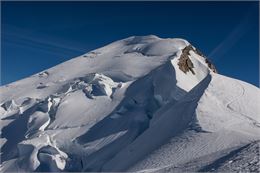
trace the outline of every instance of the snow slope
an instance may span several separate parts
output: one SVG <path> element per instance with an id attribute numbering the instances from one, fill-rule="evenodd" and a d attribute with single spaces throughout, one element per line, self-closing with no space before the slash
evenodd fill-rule
<path id="1" fill-rule="evenodd" d="M 238 80 L 226 77 L 216 73 L 205 57 L 187 41 L 182 39 L 164 39 L 151 35 L 149 36 L 136 36 L 117 41 L 99 49 L 92 51 L 22 80 L 0 87 L 1 149 L 1 171 L 74 171 L 129 171 L 152 172 L 190 171 L 229 170 L 234 170 L 235 164 L 220 166 L 232 157 L 227 153 L 236 153 L 238 158 L 244 146 L 255 146 L 254 141 L 260 140 L 260 112 L 258 104 L 260 97 L 259 88 Z M 239 170 L 250 170 L 249 166 L 245 166 Z M 249 152 L 257 152 L 255 148 Z M 257 153 L 250 153 L 256 157 Z M 246 165 L 247 159 L 242 162 Z M 259 165 L 257 159 L 255 165 Z"/>

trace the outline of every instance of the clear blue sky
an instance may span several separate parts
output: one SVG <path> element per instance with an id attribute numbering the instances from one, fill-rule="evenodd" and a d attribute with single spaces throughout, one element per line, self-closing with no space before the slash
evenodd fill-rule
<path id="1" fill-rule="evenodd" d="M 259 83 L 259 78 L 258 74 L 259 70 L 259 21 L 258 17 L 259 11 L 259 2 L 49 2 L 2 2 L 1 12 L 2 22 L 2 28 L 1 37 L 2 41 L 1 58 L 1 85 L 6 84 L 31 75 L 38 72 L 96 48 L 103 46 L 113 41 L 135 35 L 146 35 L 153 34 L 160 37 L 185 38 L 212 60 L 220 73 L 232 77 L 246 81 L 257 86 Z"/>

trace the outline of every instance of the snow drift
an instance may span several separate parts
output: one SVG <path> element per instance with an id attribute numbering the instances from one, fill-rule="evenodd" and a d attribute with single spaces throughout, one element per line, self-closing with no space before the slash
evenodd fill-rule
<path id="1" fill-rule="evenodd" d="M 1 121 L 1 171 L 5 172 L 12 171 L 83 171 L 87 172 L 106 171 L 167 172 L 192 171 L 208 171 L 217 170 L 226 171 L 235 170 L 236 163 L 227 165 L 234 157 L 244 157 L 243 153 L 248 152 L 257 158 L 257 151 L 255 147 L 260 137 L 260 112 L 258 104 L 260 100 L 260 93 L 258 88 L 247 83 L 217 74 L 217 69 L 202 53 L 187 41 L 182 39 L 164 39 L 152 36 L 136 36 L 117 41 L 99 49 L 92 51 L 22 80 L 1 87 L 0 109 Z M 259 160 L 237 170 L 257 170 Z M 248 161 L 242 158 L 244 166 Z"/>

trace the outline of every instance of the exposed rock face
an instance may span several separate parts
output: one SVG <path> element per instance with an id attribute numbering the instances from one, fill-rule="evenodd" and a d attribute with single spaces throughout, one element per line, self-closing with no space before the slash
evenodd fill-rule
<path id="1" fill-rule="evenodd" d="M 180 71 L 181 69 L 184 73 L 188 73 L 186 72 L 191 71 L 193 75 L 194 74 L 196 73 L 193 70 L 194 66 L 192 62 L 189 57 L 190 54 L 189 53 L 190 50 L 194 50 L 192 46 L 190 45 L 188 46 L 187 46 L 182 50 L 182 54 L 181 55 L 178 63 L 179 67 Z"/>
<path id="2" fill-rule="evenodd" d="M 214 65 L 206 58 L 205 57 L 205 61 L 208 65 L 208 66 L 213 72 L 218 73 Z"/>
<path id="3" fill-rule="evenodd" d="M 194 66 L 192 62 L 189 57 L 190 54 L 189 51 L 193 51 L 197 54 L 201 56 L 205 59 L 205 61 L 210 69 L 214 72 L 217 73 L 217 71 L 215 67 L 206 57 L 206 56 L 203 55 L 200 50 L 196 49 L 190 45 L 188 46 L 186 46 L 182 51 L 182 53 L 179 59 L 178 66 L 179 64 L 179 69 L 183 71 L 184 73 L 188 73 L 186 72 L 191 71 L 193 75 L 194 73 L 195 75 L 194 69 L 193 71 Z"/>
<path id="4" fill-rule="evenodd" d="M 213 72 L 218 73 L 215 67 L 207 58 L 200 50 L 196 48 L 196 50 L 194 50 L 197 54 L 205 58 L 205 62 L 209 65 L 208 66 Z"/>

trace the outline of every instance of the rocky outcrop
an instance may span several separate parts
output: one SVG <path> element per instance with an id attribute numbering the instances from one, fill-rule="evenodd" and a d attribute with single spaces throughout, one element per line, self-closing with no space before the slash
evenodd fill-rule
<path id="1" fill-rule="evenodd" d="M 206 58 L 205 57 L 205 61 L 208 65 L 208 66 L 213 72 L 218 73 L 214 65 Z"/>
<path id="2" fill-rule="evenodd" d="M 178 65 L 180 70 L 181 70 L 185 73 L 188 73 L 186 72 L 191 71 L 193 75 L 194 73 L 195 75 L 194 69 L 193 71 L 194 66 L 190 58 L 189 57 L 190 53 L 188 52 L 193 51 L 197 54 L 205 59 L 205 61 L 210 69 L 214 72 L 217 73 L 217 71 L 215 67 L 206 57 L 207 56 L 204 56 L 200 50 L 196 49 L 190 45 L 188 46 L 186 46 L 182 51 L 182 53 L 179 59 Z"/>
<path id="3" fill-rule="evenodd" d="M 180 70 L 181 70 L 185 73 L 188 73 L 186 72 L 190 71 L 193 73 L 191 74 L 195 74 L 194 69 L 193 71 L 194 66 L 192 62 L 189 57 L 190 54 L 189 53 L 190 50 L 193 50 L 194 51 L 193 47 L 190 45 L 188 46 L 186 46 L 182 51 L 182 53 L 179 59 L 178 65 Z"/>
<path id="4" fill-rule="evenodd" d="M 209 61 L 207 57 L 198 49 L 196 47 L 196 50 L 194 50 L 197 54 L 205 58 L 205 62 L 206 62 L 208 66 L 213 72 L 218 73 L 215 67 L 211 62 L 212 61 Z"/>

